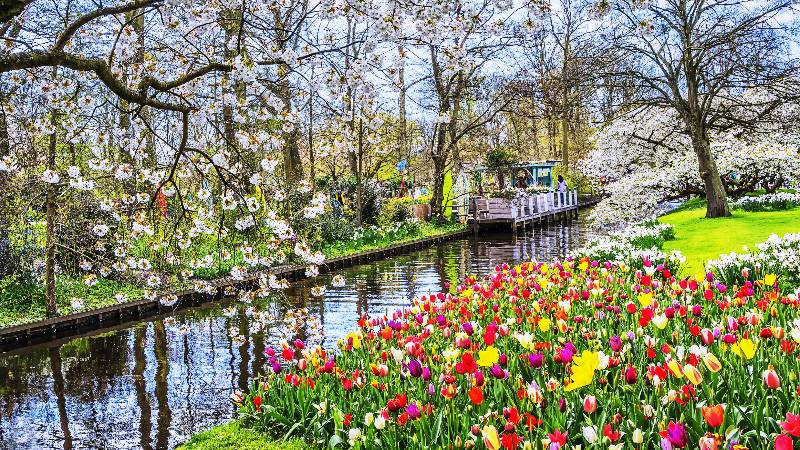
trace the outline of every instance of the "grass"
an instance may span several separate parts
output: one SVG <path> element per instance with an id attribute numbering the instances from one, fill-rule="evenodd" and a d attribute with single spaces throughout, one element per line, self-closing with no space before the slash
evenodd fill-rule
<path id="1" fill-rule="evenodd" d="M 61 277 L 57 277 L 56 290 L 57 304 L 61 315 L 72 312 L 71 299 L 75 297 L 83 299 L 84 303 L 80 310 L 87 310 L 96 309 L 118 303 L 114 296 L 118 293 L 123 293 L 127 295 L 129 301 L 137 300 L 143 298 L 143 291 L 134 286 L 103 279 L 99 279 L 94 287 L 88 287 L 80 280 Z M 46 315 L 45 286 L 17 283 L 8 278 L 0 279 L 0 328 L 45 319 Z"/>
<path id="2" fill-rule="evenodd" d="M 242 426 L 235 420 L 192 436 L 189 441 L 178 447 L 178 450 L 223 450 L 227 449 L 246 450 L 301 450 L 308 447 L 301 441 L 296 440 L 286 441 L 276 441 L 269 438 L 263 433 L 248 429 Z"/>
<path id="3" fill-rule="evenodd" d="M 419 239 L 437 236 L 466 229 L 466 225 L 455 223 L 447 223 L 438 225 L 430 222 L 422 222 L 413 232 L 401 232 L 401 234 L 386 235 L 374 240 L 366 242 L 362 240 L 357 241 L 333 243 L 325 246 L 322 251 L 327 258 L 333 258 L 370 250 L 384 248 L 389 246 Z"/>
<path id="4" fill-rule="evenodd" d="M 782 235 L 787 233 L 800 231 L 800 208 L 782 211 L 760 212 L 749 212 L 734 210 L 731 217 L 710 219 L 705 218 L 705 210 L 704 205 L 697 203 L 695 208 L 684 208 L 663 216 L 659 220 L 674 226 L 676 234 L 675 239 L 664 243 L 664 250 L 669 251 L 676 249 L 681 251 L 687 259 L 683 274 L 691 275 L 704 272 L 704 262 L 712 259 L 716 259 L 719 255 L 733 251 L 742 251 L 743 246 L 751 247 L 755 244 L 764 241 L 772 234 Z"/>

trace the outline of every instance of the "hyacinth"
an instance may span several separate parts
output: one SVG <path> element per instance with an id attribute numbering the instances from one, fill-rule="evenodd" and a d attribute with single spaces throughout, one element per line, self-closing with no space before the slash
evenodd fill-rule
<path id="1" fill-rule="evenodd" d="M 293 351 L 273 352 L 266 375 L 245 395 L 234 400 L 245 423 L 278 435 L 298 436 L 310 442 L 345 441 L 351 429 L 359 429 L 359 448 L 438 448 L 450 443 L 500 449 L 589 447 L 604 442 L 615 448 L 632 444 L 639 448 L 760 448 L 763 429 L 772 443 L 781 443 L 799 430 L 795 398 L 800 394 L 793 372 L 800 342 L 800 321 L 795 320 L 800 303 L 795 295 L 780 296 L 781 282 L 755 284 L 750 291 L 720 284 L 711 272 L 703 277 L 679 278 L 669 260 L 642 261 L 644 270 L 635 270 L 626 264 L 581 258 L 546 264 L 532 261 L 515 266 L 502 265 L 483 277 L 471 276 L 448 290 L 416 298 L 408 307 L 384 315 L 360 317 L 356 329 L 341 340 L 334 352 L 302 343 L 284 344 Z M 309 414 L 305 405 L 325 403 L 325 413 Z M 769 402 L 764 414 L 748 415 L 747 411 Z M 789 404 L 773 401 L 779 395 L 794 399 Z M 741 431 L 726 436 L 720 431 L 732 427 Z M 649 298 L 644 305 L 639 298 L 646 289 Z M 764 382 L 753 382 L 753 377 L 763 373 Z M 252 399 L 261 398 L 258 411 Z M 346 426 L 342 417 L 354 418 Z M 781 430 L 769 425 L 781 422 Z M 373 417 L 369 423 L 358 418 Z"/>

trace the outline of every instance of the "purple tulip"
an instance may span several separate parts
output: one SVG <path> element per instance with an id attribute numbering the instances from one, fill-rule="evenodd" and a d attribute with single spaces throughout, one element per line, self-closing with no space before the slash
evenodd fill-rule
<path id="1" fill-rule="evenodd" d="M 422 413 L 418 406 L 417 406 L 416 402 L 411 402 L 406 408 L 406 412 L 409 416 L 412 419 L 416 419 L 420 417 Z"/>
<path id="2" fill-rule="evenodd" d="M 417 378 L 421 377 L 423 372 L 421 363 L 417 359 L 412 359 L 407 365 L 409 372 L 412 377 Z"/>
<path id="3" fill-rule="evenodd" d="M 541 352 L 536 352 L 538 353 L 533 353 L 528 355 L 528 360 L 530 365 L 534 368 L 541 368 L 543 363 L 543 356 Z"/>
<path id="4" fill-rule="evenodd" d="M 669 441 L 672 445 L 676 447 L 681 448 L 685 447 L 688 443 L 688 435 L 684 425 L 683 424 L 670 421 L 667 428 L 667 437 Z"/>
<path id="5" fill-rule="evenodd" d="M 609 341 L 610 346 L 614 352 L 618 352 L 622 349 L 622 345 L 621 340 L 619 336 L 613 336 Z"/>
<path id="6" fill-rule="evenodd" d="M 490 372 L 493 377 L 499 379 L 504 379 L 506 376 L 505 372 L 502 368 L 502 367 L 497 364 L 495 364 L 490 368 Z"/>
<path id="7" fill-rule="evenodd" d="M 272 369 L 275 374 L 279 374 L 280 373 L 282 369 L 280 364 L 276 362 L 272 364 Z"/>
<path id="8" fill-rule="evenodd" d="M 431 372 L 428 366 L 424 366 L 422 369 L 422 379 L 426 381 L 429 381 L 431 378 Z"/>
<path id="9" fill-rule="evenodd" d="M 563 413 L 564 411 L 565 413 L 566 409 L 567 403 L 565 398 L 563 397 L 562 396 L 559 400 L 559 411 Z"/>
<path id="10" fill-rule="evenodd" d="M 437 324 L 440 326 L 445 326 L 447 322 L 447 320 L 445 316 L 440 314 L 440 315 L 437 316 Z"/>
<path id="11" fill-rule="evenodd" d="M 436 390 L 434 385 L 433 383 L 429 383 L 428 388 L 428 395 L 433 396 L 436 394 Z"/>
<path id="12" fill-rule="evenodd" d="M 485 377 L 482 371 L 481 372 L 480 370 L 475 372 L 474 377 L 475 375 L 475 382 L 477 386 L 483 386 L 485 382 Z"/>
<path id="13" fill-rule="evenodd" d="M 462 325 L 463 332 L 464 331 L 467 335 L 471 336 L 474 332 L 474 329 L 471 323 L 469 322 L 467 322 Z"/>

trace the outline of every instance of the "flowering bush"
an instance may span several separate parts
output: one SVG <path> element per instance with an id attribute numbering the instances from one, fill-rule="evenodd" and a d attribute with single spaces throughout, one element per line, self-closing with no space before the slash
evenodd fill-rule
<path id="1" fill-rule="evenodd" d="M 772 234 L 765 242 L 756 244 L 756 251 L 740 253 L 731 252 L 707 263 L 707 269 L 712 272 L 724 283 L 742 285 L 747 284 L 751 280 L 764 277 L 768 274 L 775 274 L 782 279 L 784 288 L 800 288 L 800 274 L 797 269 L 800 265 L 800 234 L 787 234 L 782 237 Z M 770 279 L 774 284 L 775 279 Z"/>
<path id="2" fill-rule="evenodd" d="M 775 443 L 785 449 L 800 432 L 797 371 L 800 320 L 796 319 L 800 302 L 795 294 L 780 297 L 774 274 L 741 287 L 726 286 L 710 274 L 701 279 L 678 279 L 659 261 L 638 272 L 623 264 L 581 258 L 553 264 L 531 262 L 512 267 L 503 264 L 483 278 L 471 276 L 456 288 L 415 299 L 409 307 L 386 315 L 360 318 L 357 328 L 340 341 L 336 350 L 308 346 L 301 340 L 266 349 L 268 374 L 254 382 L 250 391 L 232 395 L 240 416 L 249 425 L 277 436 L 301 437 L 318 446 L 364 448 L 486 448 L 490 449 L 639 448 L 762 449 Z"/>
<path id="3" fill-rule="evenodd" d="M 731 207 L 749 211 L 765 211 L 786 210 L 794 208 L 800 205 L 800 194 L 784 192 L 778 192 L 751 197 L 749 196 L 741 198 L 732 203 Z"/>
<path id="4" fill-rule="evenodd" d="M 665 241 L 674 239 L 675 235 L 673 226 L 669 224 L 664 224 L 651 220 L 627 227 L 621 230 L 610 233 L 607 238 L 593 240 L 573 253 L 578 257 L 587 257 L 593 260 L 604 261 L 620 262 L 643 271 L 653 261 L 663 261 L 664 266 L 673 272 L 678 272 L 685 259 L 679 251 L 675 250 L 668 254 L 664 253 L 661 249 Z"/>

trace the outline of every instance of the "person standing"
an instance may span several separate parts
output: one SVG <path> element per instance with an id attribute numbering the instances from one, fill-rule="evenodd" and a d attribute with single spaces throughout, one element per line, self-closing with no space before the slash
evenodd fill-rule
<path id="1" fill-rule="evenodd" d="M 560 204 L 563 205 L 565 200 L 565 196 L 568 188 L 565 180 L 562 175 L 558 175 L 557 191 L 559 194 L 560 200 Z"/>

